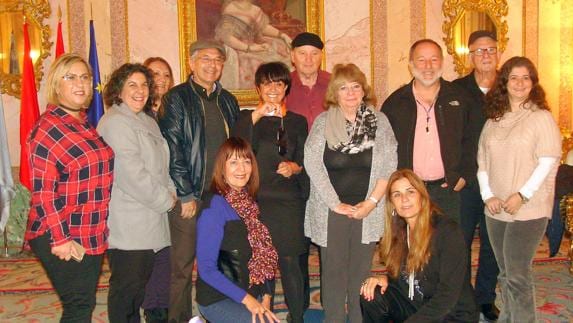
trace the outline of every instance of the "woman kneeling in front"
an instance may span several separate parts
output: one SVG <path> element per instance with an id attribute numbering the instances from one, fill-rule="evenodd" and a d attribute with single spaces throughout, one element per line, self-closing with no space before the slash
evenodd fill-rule
<path id="1" fill-rule="evenodd" d="M 198 264 L 197 301 L 201 313 L 210 322 L 225 323 L 280 322 L 270 309 L 271 294 L 270 281 L 274 280 L 278 261 L 278 255 L 272 243 L 268 229 L 259 221 L 259 207 L 254 200 L 259 186 L 259 177 L 256 159 L 250 145 L 243 139 L 232 137 L 225 141 L 217 152 L 210 190 L 213 194 L 208 206 L 202 211 L 197 224 L 197 260 Z"/>
<path id="2" fill-rule="evenodd" d="M 478 322 L 479 316 L 465 263 L 466 251 L 461 230 L 454 221 L 441 214 L 432 201 L 421 179 L 410 170 L 403 169 L 395 172 L 390 176 L 386 190 L 385 221 L 385 234 L 381 241 L 381 259 L 387 266 L 388 276 L 370 277 L 363 282 L 361 289 L 361 303 L 364 322 Z"/>

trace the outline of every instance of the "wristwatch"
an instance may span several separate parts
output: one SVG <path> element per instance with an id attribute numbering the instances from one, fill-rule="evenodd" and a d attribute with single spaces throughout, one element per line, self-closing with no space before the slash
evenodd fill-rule
<path id="1" fill-rule="evenodd" d="M 517 192 L 521 199 L 523 204 L 526 204 L 529 200 L 529 198 L 528 198 L 520 192 Z"/>

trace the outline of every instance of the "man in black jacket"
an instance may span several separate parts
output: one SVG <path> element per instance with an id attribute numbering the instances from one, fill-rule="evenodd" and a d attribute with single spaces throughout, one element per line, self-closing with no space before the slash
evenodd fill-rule
<path id="1" fill-rule="evenodd" d="M 171 270 L 169 322 L 188 322 L 192 315 L 192 275 L 196 244 L 196 215 L 200 212 L 202 202 L 209 188 L 215 155 L 220 145 L 228 138 L 230 129 L 238 117 L 239 107 L 237 100 L 231 93 L 224 89 L 218 81 L 221 75 L 226 57 L 226 51 L 222 44 L 208 40 L 201 40 L 191 44 L 189 63 L 192 73 L 187 81 L 171 89 L 163 98 L 165 114 L 159 118 L 159 126 L 170 147 L 170 174 L 175 184 L 182 210 L 169 213 L 171 240 Z"/>
<path id="2" fill-rule="evenodd" d="M 409 66 L 414 79 L 408 84 L 395 91 L 384 103 L 381 110 L 389 119 L 398 143 L 398 168 L 409 168 L 424 180 L 431 197 L 445 213 L 459 223 L 460 203 L 459 191 L 465 186 L 466 179 L 475 176 L 476 170 L 475 131 L 472 131 L 475 106 L 472 106 L 463 93 L 463 90 L 441 78 L 442 72 L 443 55 L 441 47 L 432 39 L 423 39 L 416 42 L 411 46 L 409 56 Z"/>
<path id="3" fill-rule="evenodd" d="M 476 227 L 479 225 L 480 242 L 479 259 L 477 274 L 475 284 L 475 291 L 478 304 L 485 319 L 491 321 L 496 321 L 500 312 L 495 305 L 497 277 L 499 270 L 489 239 L 485 221 L 484 206 L 476 176 L 475 175 L 467 179 L 467 185 L 461 192 L 461 225 L 469 253 L 468 268 L 471 268 L 471 246 Z M 453 81 L 465 90 L 470 98 L 479 106 L 481 112 L 485 107 L 485 95 L 494 84 L 497 72 L 496 68 L 501 55 L 498 51 L 496 33 L 488 31 L 481 30 L 473 32 L 470 36 L 468 44 L 470 60 L 474 68 L 472 72 L 466 76 Z M 485 121 L 485 116 L 482 112 L 480 119 L 476 120 L 478 138 Z"/>

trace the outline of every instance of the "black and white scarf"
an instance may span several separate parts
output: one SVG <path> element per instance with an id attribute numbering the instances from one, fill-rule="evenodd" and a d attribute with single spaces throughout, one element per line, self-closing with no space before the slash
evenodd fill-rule
<path id="1" fill-rule="evenodd" d="M 348 154 L 355 154 L 373 147 L 377 128 L 377 118 L 372 109 L 362 102 L 357 111 L 355 122 L 351 122 L 346 119 L 340 107 L 331 107 L 328 111 L 326 122 L 325 135 L 329 148 Z"/>

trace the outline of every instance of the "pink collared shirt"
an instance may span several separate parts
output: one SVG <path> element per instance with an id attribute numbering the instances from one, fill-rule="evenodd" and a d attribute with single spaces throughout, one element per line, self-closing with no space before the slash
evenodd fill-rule
<path id="1" fill-rule="evenodd" d="M 413 157 L 413 171 L 424 180 L 437 180 L 445 177 L 445 172 L 441 152 L 440 143 L 435 115 L 435 107 L 430 108 L 427 106 L 425 107 L 420 104 L 421 100 L 416 98 L 417 112 L 417 118 L 414 138 Z"/>

